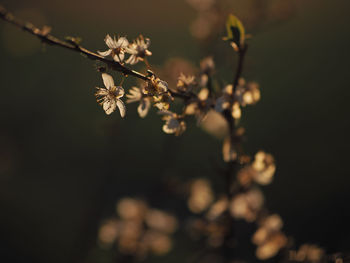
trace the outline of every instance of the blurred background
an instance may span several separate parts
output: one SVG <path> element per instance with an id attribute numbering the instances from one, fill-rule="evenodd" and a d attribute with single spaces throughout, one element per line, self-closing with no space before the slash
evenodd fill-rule
<path id="1" fill-rule="evenodd" d="M 0 262 L 111 262 L 109 254 L 96 249 L 96 237 L 100 221 L 115 213 L 115 203 L 121 196 L 134 196 L 144 198 L 153 206 L 182 214 L 185 208 L 164 191 L 159 183 L 170 177 L 186 180 L 197 177 L 205 177 L 213 181 L 217 189 L 223 189 L 222 181 L 215 175 L 215 165 L 221 162 L 221 142 L 196 126 L 194 122 L 188 124 L 188 131 L 178 138 L 161 132 L 162 122 L 154 109 L 145 120 L 137 116 L 136 105 L 129 105 L 126 119 L 121 119 L 118 113 L 107 117 L 94 98 L 94 87 L 102 85 L 101 77 L 96 71 L 96 64 L 75 53 L 56 47 L 43 46 L 37 39 L 0 20 L 0 90 Z M 278 165 L 274 183 L 263 188 L 268 209 L 281 215 L 285 222 L 284 231 L 294 238 L 296 244 L 315 243 L 330 252 L 350 252 L 350 194 L 349 153 L 349 88 L 347 83 L 350 36 L 349 1 L 341 0 L 328 1 L 324 0 L 238 0 L 225 1 L 224 5 L 242 20 L 252 37 L 243 76 L 261 84 L 262 99 L 256 106 L 245 108 L 241 123 L 247 130 L 246 150 L 252 154 L 261 149 L 273 154 Z M 185 68 L 198 67 L 199 60 L 208 55 L 214 55 L 222 76 L 229 80 L 235 55 L 227 56 L 229 49 L 219 38 L 225 34 L 224 28 L 213 28 L 211 33 L 204 33 L 198 20 L 198 10 L 185 1 L 157 0 L 140 1 L 94 0 L 29 0 L 23 1 L 5 0 L 0 3 L 18 16 L 39 26 L 48 25 L 53 27 L 52 33 L 58 37 L 78 36 L 83 39 L 82 45 L 93 51 L 105 49 L 104 38 L 107 33 L 125 35 L 131 40 L 140 33 L 152 39 L 150 63 L 159 69 L 166 65 L 171 71 L 174 58 L 183 62 Z M 191 252 L 191 247 L 184 237 L 178 236 L 171 253 L 155 262 L 177 262 Z M 132 86 L 136 82 L 129 78 L 124 86 Z"/>

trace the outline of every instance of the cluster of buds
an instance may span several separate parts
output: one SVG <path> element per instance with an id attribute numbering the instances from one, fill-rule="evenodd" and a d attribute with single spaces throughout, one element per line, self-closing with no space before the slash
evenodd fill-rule
<path id="1" fill-rule="evenodd" d="M 176 231 L 178 223 L 175 217 L 167 213 L 157 209 L 151 208 L 143 201 L 131 198 L 123 198 L 117 204 L 117 211 L 118 217 L 106 220 L 100 227 L 98 235 L 99 244 L 106 249 L 116 244 L 118 246 L 120 253 L 128 255 L 133 255 L 140 259 L 144 258 L 150 253 L 157 255 L 163 255 L 170 251 L 172 247 L 172 240 L 170 236 L 172 234 Z"/>

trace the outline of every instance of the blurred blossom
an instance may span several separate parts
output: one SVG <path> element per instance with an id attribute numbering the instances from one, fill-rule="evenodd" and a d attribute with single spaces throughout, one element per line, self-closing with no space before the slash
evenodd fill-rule
<path id="1" fill-rule="evenodd" d="M 212 204 L 206 215 L 207 219 L 210 220 L 214 220 L 220 216 L 227 210 L 228 206 L 228 201 L 227 197 L 224 196 L 216 201 L 216 202 Z"/>
<path id="2" fill-rule="evenodd" d="M 107 221 L 101 225 L 98 234 L 98 239 L 101 244 L 106 245 L 111 245 L 116 240 L 118 233 L 118 221 L 116 220 L 109 220 Z"/>
<path id="3" fill-rule="evenodd" d="M 262 151 L 257 152 L 254 160 L 251 164 L 244 167 L 238 172 L 237 177 L 240 183 L 245 186 L 249 185 L 253 180 L 257 183 L 262 185 L 266 185 L 272 182 L 275 172 L 276 168 L 275 164 L 274 159 L 271 155 L 266 153 Z"/>
<path id="4" fill-rule="evenodd" d="M 183 120 L 183 117 L 180 116 L 175 113 L 168 111 L 160 111 L 159 114 L 163 115 L 162 119 L 166 122 L 165 123 L 163 126 L 163 131 L 168 134 L 174 134 L 177 136 L 181 135 L 186 129 L 186 124 Z"/>
<path id="5" fill-rule="evenodd" d="M 144 201 L 131 198 L 122 198 L 117 204 L 117 213 L 120 217 L 117 219 L 111 219 L 106 221 L 100 226 L 98 237 L 100 245 L 106 248 L 110 248 L 112 244 L 116 243 L 119 250 L 122 254 L 132 255 L 140 259 L 144 259 L 149 252 L 158 255 L 166 254 L 172 247 L 172 241 L 170 235 L 176 231 L 178 224 L 177 219 L 171 215 L 158 209 L 147 208 L 149 207 Z"/>
<path id="6" fill-rule="evenodd" d="M 254 162 L 252 164 L 252 168 L 254 169 L 255 173 L 253 173 L 253 177 L 256 182 L 260 184 L 265 185 L 271 183 L 272 180 L 276 169 L 272 155 L 266 153 L 262 151 L 259 151 L 255 156 Z"/>
<path id="7" fill-rule="evenodd" d="M 108 50 L 103 52 L 99 51 L 98 52 L 101 56 L 105 57 L 110 55 L 116 62 L 122 62 L 124 59 L 125 48 L 127 48 L 129 44 L 128 40 L 124 37 L 118 37 L 120 38 L 116 39 L 115 35 L 113 39 L 109 34 L 107 34 L 104 40 L 109 49 Z"/>
<path id="8" fill-rule="evenodd" d="M 131 198 L 122 198 L 117 204 L 117 212 L 120 217 L 124 219 L 126 219 L 141 220 L 144 216 L 147 210 L 147 206 L 143 201 Z"/>
<path id="9" fill-rule="evenodd" d="M 197 119 L 197 124 L 199 124 L 205 119 L 207 114 L 210 109 L 212 104 L 212 100 L 209 96 L 209 90 L 206 88 L 202 88 L 195 98 L 190 101 L 186 106 L 185 110 L 185 114 L 190 115 L 195 115 Z"/>
<path id="10" fill-rule="evenodd" d="M 126 95 L 127 99 L 127 103 L 139 102 L 139 105 L 137 109 L 139 116 L 142 118 L 146 117 L 146 116 L 148 113 L 151 106 L 151 98 L 146 96 L 142 93 L 141 89 L 137 87 L 131 87 L 129 90 L 129 94 Z"/>
<path id="11" fill-rule="evenodd" d="M 218 138 L 222 138 L 226 136 L 228 133 L 229 127 L 228 129 L 228 124 L 224 117 L 219 113 L 214 110 L 209 110 L 204 119 L 200 123 L 202 128 L 210 134 Z"/>
<path id="12" fill-rule="evenodd" d="M 182 73 L 181 73 L 178 79 L 177 86 L 177 90 L 182 93 L 187 93 L 192 91 L 196 86 L 195 76 L 191 75 L 189 75 L 187 76 Z"/>
<path id="13" fill-rule="evenodd" d="M 255 188 L 252 189 L 244 193 L 238 194 L 231 200 L 229 209 L 232 216 L 237 219 L 244 219 L 249 222 L 252 222 L 256 220 L 258 213 L 261 209 L 263 205 L 264 201 L 264 199 L 263 195 L 259 189 Z"/>
<path id="14" fill-rule="evenodd" d="M 126 61 L 126 63 L 133 65 L 139 62 L 140 61 L 144 61 L 144 60 L 146 56 L 150 56 L 153 54 L 148 49 L 151 43 L 149 38 L 144 38 L 141 34 L 134 42 L 125 47 L 126 52 L 130 54 L 130 56 Z"/>
<path id="15" fill-rule="evenodd" d="M 260 222 L 260 226 L 254 234 L 252 238 L 252 242 L 258 246 L 256 251 L 256 255 L 259 259 L 264 260 L 272 257 L 276 255 L 281 248 L 287 244 L 287 237 L 279 230 L 283 227 L 283 222 L 280 216 L 276 214 L 274 214 L 267 217 Z"/>
<path id="16" fill-rule="evenodd" d="M 209 206 L 213 201 L 214 197 L 212 189 L 210 184 L 208 180 L 204 179 L 198 179 L 194 181 L 193 181 L 190 187 L 190 195 L 188 201 L 188 206 L 190 210 L 194 213 L 198 213 L 202 212 L 208 208 Z"/>
<path id="17" fill-rule="evenodd" d="M 120 86 L 115 86 L 112 76 L 106 73 L 102 73 L 102 77 L 105 87 L 106 88 L 102 88 L 96 87 L 97 90 L 95 94 L 97 101 L 103 108 L 106 114 L 109 115 L 115 111 L 118 106 L 120 113 L 121 117 L 124 117 L 126 113 L 126 108 L 123 102 L 120 98 L 124 96 L 124 89 Z"/>
<path id="18" fill-rule="evenodd" d="M 284 234 L 278 232 L 270 236 L 269 237 L 264 243 L 257 248 L 256 253 L 257 258 L 261 260 L 265 260 L 277 255 L 277 254 L 281 248 L 285 246 L 287 242 L 287 239 Z"/>
<path id="19" fill-rule="evenodd" d="M 168 235 L 155 231 L 147 231 L 144 237 L 146 242 L 149 244 L 149 247 L 152 252 L 157 255 L 162 255 L 167 253 L 171 250 L 172 246 L 172 241 L 169 237 Z"/>
<path id="20" fill-rule="evenodd" d="M 177 227 L 177 222 L 176 218 L 166 213 L 156 209 L 152 209 L 148 211 L 146 215 L 146 219 L 145 219 L 148 226 L 154 229 L 161 231 L 165 233 L 170 233 L 168 234 L 175 232 L 175 231 Z"/>
<path id="21" fill-rule="evenodd" d="M 321 248 L 315 245 L 309 244 L 304 244 L 297 250 L 291 250 L 289 254 L 289 259 L 294 261 L 301 262 L 305 262 L 305 261 L 314 263 L 321 262 L 323 258 L 324 260 L 325 255 L 325 251 Z"/>

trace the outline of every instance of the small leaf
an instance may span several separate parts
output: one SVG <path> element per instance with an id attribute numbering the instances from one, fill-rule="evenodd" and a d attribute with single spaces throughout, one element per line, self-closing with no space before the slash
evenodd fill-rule
<path id="1" fill-rule="evenodd" d="M 245 37 L 245 30 L 242 23 L 241 22 L 237 17 L 231 14 L 228 18 L 226 24 L 227 34 L 228 35 L 222 39 L 230 41 L 232 45 L 234 48 L 239 50 L 240 47 L 244 45 Z"/>
<path id="2" fill-rule="evenodd" d="M 72 44 L 76 46 L 79 46 L 81 44 L 82 40 L 80 37 L 76 37 L 66 36 L 65 39 L 67 42 Z"/>

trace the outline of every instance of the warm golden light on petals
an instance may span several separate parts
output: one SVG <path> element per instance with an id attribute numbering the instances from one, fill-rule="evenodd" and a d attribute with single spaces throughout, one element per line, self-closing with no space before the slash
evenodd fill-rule
<path id="1" fill-rule="evenodd" d="M 191 185 L 190 192 L 190 196 L 188 200 L 188 208 L 194 213 L 199 213 L 207 209 L 211 203 L 212 203 L 214 198 L 211 186 L 208 180 L 204 179 L 196 179 Z"/>

